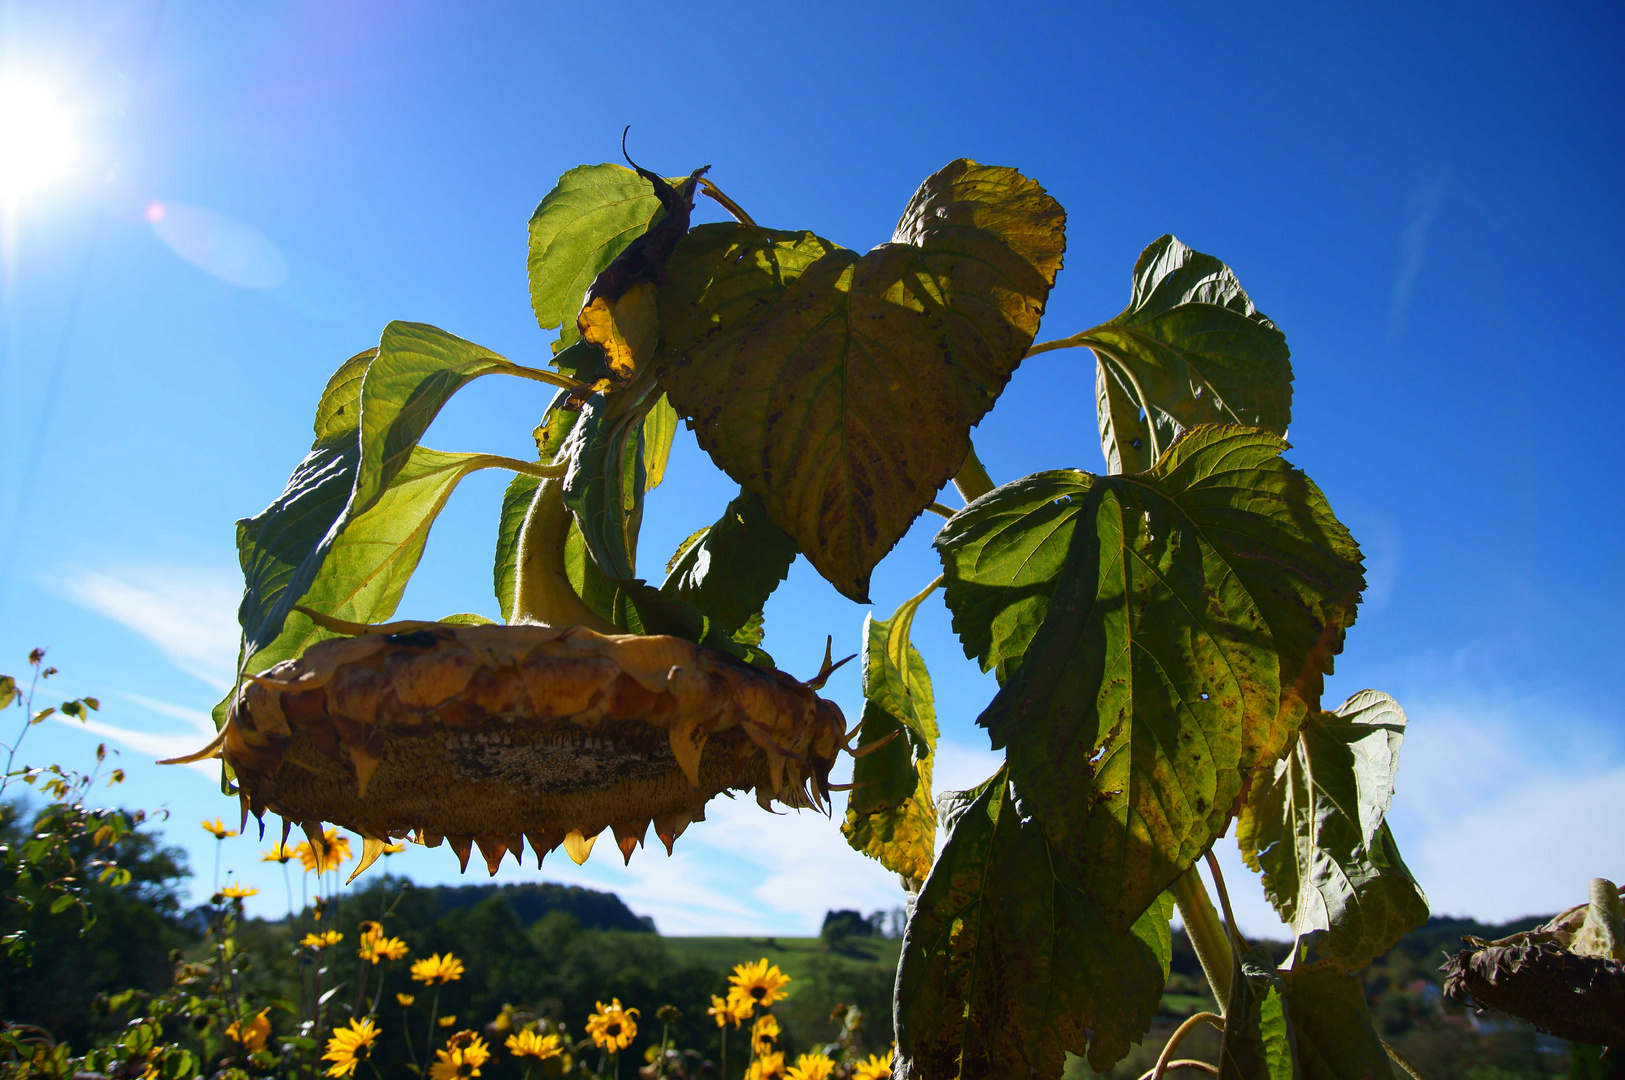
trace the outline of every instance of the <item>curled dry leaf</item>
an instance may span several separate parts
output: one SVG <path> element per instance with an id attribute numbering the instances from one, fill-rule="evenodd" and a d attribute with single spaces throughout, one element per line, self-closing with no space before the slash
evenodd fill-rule
<path id="1" fill-rule="evenodd" d="M 477 843 L 493 874 L 505 853 L 520 859 L 527 840 L 539 859 L 561 844 L 582 862 L 594 837 L 608 827 L 627 860 L 651 824 L 668 849 L 716 793 L 754 789 L 759 803 L 828 809 L 828 775 L 846 734 L 841 710 L 786 674 L 745 665 L 720 652 L 669 636 L 607 636 L 582 627 L 511 626 L 400 622 L 329 640 L 249 681 L 234 701 L 217 749 L 238 776 L 245 814 L 273 812 L 298 823 L 333 822 L 364 837 L 363 867 L 388 838 L 409 836 L 432 847 L 447 838 L 466 867 L 470 844 Z"/>

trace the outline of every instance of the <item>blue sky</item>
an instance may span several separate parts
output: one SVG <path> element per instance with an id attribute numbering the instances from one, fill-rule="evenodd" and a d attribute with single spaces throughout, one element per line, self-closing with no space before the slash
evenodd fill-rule
<path id="1" fill-rule="evenodd" d="M 46 723 L 29 735 L 22 759 L 85 761 L 99 737 L 121 751 L 128 804 L 170 809 L 169 839 L 188 848 L 206 886 L 214 855 L 196 821 L 236 811 L 202 770 L 150 765 L 154 756 L 194 745 L 234 661 L 237 576 L 232 523 L 270 502 L 308 444 L 310 415 L 327 374 L 397 318 L 434 323 L 524 364 L 549 354 L 526 300 L 525 221 L 558 174 L 575 164 L 615 159 L 624 124 L 639 162 L 671 175 L 712 163 L 712 178 L 767 225 L 810 229 L 859 250 L 885 240 L 918 181 L 956 156 L 1015 166 L 1044 183 L 1069 211 L 1068 253 L 1040 338 L 1086 329 L 1123 307 L 1136 253 L 1165 231 L 1232 264 L 1257 304 L 1287 332 L 1297 376 L 1291 459 L 1314 476 L 1367 551 L 1371 589 L 1327 693 L 1331 704 L 1367 685 L 1393 692 L 1411 715 L 1392 824 L 1436 911 L 1502 919 L 1579 902 L 1591 875 L 1625 876 L 1625 841 L 1609 810 L 1625 796 L 1621 520 L 1615 412 L 1625 393 L 1618 341 L 1625 21 L 1617 5 L 1352 5 L 1283 14 L 1262 6 L 959 4 L 168 4 L 0 4 L 0 64 L 59 98 L 76 150 L 68 171 L 6 214 L 0 304 L 0 671 L 19 671 L 34 644 L 51 647 L 53 695 L 99 694 L 98 732 Z M 669 933 L 810 933 L 827 907 L 900 905 L 891 876 L 846 849 L 833 822 L 718 800 L 670 858 L 645 849 L 624 869 L 603 852 L 581 869 L 555 854 L 540 876 L 615 889 Z M 1089 355 L 1063 350 L 1025 362 L 975 441 L 996 481 L 1052 467 L 1100 468 Z M 480 473 L 464 483 L 438 524 L 401 615 L 496 610 L 488 567 L 502 477 Z M 942 786 L 978 782 L 993 761 L 974 719 L 993 686 L 964 659 L 936 601 L 916 623 L 942 712 Z M 486 379 L 463 391 L 428 433 L 430 446 L 525 456 L 547 388 Z M 826 632 L 852 652 L 864 615 L 799 563 L 768 609 L 768 646 L 790 671 L 814 671 Z M 735 490 L 684 434 L 644 525 L 643 563 L 654 568 Z M 925 519 L 876 573 L 873 597 L 882 616 L 936 573 Z M 246 841 L 228 843 L 225 864 L 264 889 L 260 911 L 281 909 L 281 883 Z M 1227 859 L 1244 928 L 1274 927 L 1258 889 Z M 392 861 L 420 881 L 455 878 L 450 854 L 414 849 Z M 857 682 L 848 670 L 830 692 L 855 717 Z"/>

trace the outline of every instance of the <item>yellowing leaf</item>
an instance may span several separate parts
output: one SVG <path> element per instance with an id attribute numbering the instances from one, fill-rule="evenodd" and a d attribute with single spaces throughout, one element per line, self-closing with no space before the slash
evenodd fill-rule
<path id="1" fill-rule="evenodd" d="M 746 489 L 761 497 L 772 519 L 791 535 L 819 572 L 847 596 L 866 603 L 870 571 L 964 462 L 971 429 L 991 407 L 1031 342 L 1064 250 L 1064 212 L 1040 185 L 1017 172 L 960 159 L 924 181 L 899 222 L 892 241 L 861 256 L 803 233 L 777 233 L 746 226 L 708 226 L 693 231 L 668 265 L 670 280 L 660 293 L 666 349 L 659 376 L 679 412 L 692 418 L 701 446 Z"/>
<path id="2" fill-rule="evenodd" d="M 909 640 L 916 609 L 936 589 L 936 582 L 906 602 L 887 620 L 866 619 L 863 665 L 864 712 L 859 737 L 861 747 L 891 737 L 890 742 L 855 761 L 853 781 L 861 785 L 852 792 L 842 830 L 851 846 L 875 858 L 892 871 L 923 882 L 934 861 L 937 815 L 931 792 L 932 762 L 938 734 L 931 683 L 923 658 Z"/>
<path id="3" fill-rule="evenodd" d="M 578 315 L 577 325 L 584 341 L 601 349 L 611 372 L 624 383 L 630 380 L 635 372 L 651 360 L 659 337 L 659 330 L 656 287 L 648 283 L 636 283 L 620 296 L 612 300 L 602 296 L 595 297 Z"/>

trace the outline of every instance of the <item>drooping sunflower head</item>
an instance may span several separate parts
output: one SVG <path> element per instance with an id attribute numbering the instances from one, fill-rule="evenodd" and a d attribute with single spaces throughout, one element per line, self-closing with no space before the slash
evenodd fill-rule
<path id="1" fill-rule="evenodd" d="M 652 827 L 667 849 L 692 821 L 703 820 L 706 801 L 724 790 L 754 790 L 759 803 L 828 809 L 829 772 L 847 732 L 839 709 L 784 673 L 745 664 L 729 655 L 674 637 L 600 634 L 584 627 L 465 625 L 412 622 L 366 628 L 366 632 L 327 640 L 250 681 L 232 704 L 217 750 L 237 774 L 244 808 L 301 823 L 312 840 L 310 856 L 332 864 L 318 851 L 319 821 L 335 822 L 365 838 L 358 873 L 384 852 L 389 837 L 411 836 L 431 847 L 448 840 L 464 866 L 475 843 L 493 874 L 505 854 L 520 858 L 526 841 L 539 858 L 561 845 L 580 863 L 606 828 L 627 860 Z"/>

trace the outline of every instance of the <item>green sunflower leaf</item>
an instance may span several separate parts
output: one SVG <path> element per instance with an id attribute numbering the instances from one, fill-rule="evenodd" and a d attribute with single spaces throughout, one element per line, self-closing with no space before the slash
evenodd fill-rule
<path id="1" fill-rule="evenodd" d="M 582 165 L 563 174 L 530 218 L 528 265 L 532 306 L 540 326 L 546 331 L 563 325 L 566 344 L 576 339 L 575 320 L 589 285 L 630 244 L 665 213 L 652 184 L 621 164 Z"/>
<path id="2" fill-rule="evenodd" d="M 1267 948 L 1257 945 L 1234 966 L 1229 1007 L 1225 1015 L 1219 1080 L 1297 1080 L 1299 1073 L 1296 1062 L 1295 1039 L 1285 1001 L 1285 985 Z"/>
<path id="3" fill-rule="evenodd" d="M 1094 478 L 1082 496 L 1077 528 L 1045 618 L 1021 665 L 980 717 L 996 748 L 1007 747 L 1011 775 L 1024 803 L 1096 896 L 1110 925 L 1125 929 L 1224 829 L 1249 771 L 1274 763 L 1308 709 L 1317 708 L 1322 682 L 1354 616 L 1363 581 L 1358 548 L 1314 484 L 1278 456 L 1287 444 L 1271 432 L 1231 426 L 1194 428 L 1177 442 L 1150 473 Z"/>
<path id="4" fill-rule="evenodd" d="M 1299 967 L 1279 973 L 1296 1042 L 1297 1057 L 1303 1080 L 1396 1080 L 1395 1074 L 1368 1007 L 1364 985 L 1359 976 L 1344 974 L 1329 966 Z"/>
<path id="5" fill-rule="evenodd" d="M 405 466 L 423 433 L 453 394 L 473 379 L 493 372 L 528 378 L 544 377 L 544 373 L 519 366 L 477 345 L 429 325 L 396 321 L 389 324 L 382 333 L 377 357 L 369 367 L 361 387 L 360 464 L 356 478 L 352 515 L 367 511 L 389 485 L 395 473 Z"/>
<path id="6" fill-rule="evenodd" d="M 1427 921 L 1428 900 L 1402 861 L 1384 818 L 1391 801 L 1406 716 L 1394 698 L 1374 690 L 1358 692 L 1332 712 L 1316 712 L 1306 720 L 1289 754 L 1274 766 L 1273 776 L 1256 780 L 1238 819 L 1237 837 L 1248 865 L 1264 874 L 1264 890 L 1279 914 L 1317 958 L 1352 972 L 1388 950 L 1405 933 Z"/>
<path id="7" fill-rule="evenodd" d="M 308 589 L 339 531 L 353 488 L 360 459 L 358 432 L 362 380 L 378 351 L 372 348 L 347 360 L 330 379 L 318 403 L 311 451 L 292 473 L 282 494 L 260 514 L 237 522 L 237 547 L 246 587 L 238 612 L 247 655 L 260 651 L 279 634 L 290 609 Z"/>
<path id="8" fill-rule="evenodd" d="M 499 515 L 498 530 L 493 569 L 493 586 L 504 623 L 512 620 L 517 578 L 517 555 L 520 534 L 526 517 L 541 481 L 538 477 L 516 473 L 505 490 Z"/>
<path id="9" fill-rule="evenodd" d="M 969 431 L 989 410 L 1030 345 L 1064 250 L 1064 212 L 1041 186 L 1012 169 L 982 166 L 961 158 L 927 179 L 916 192 L 889 242 L 861 256 L 810 236 L 738 226 L 695 230 L 673 258 L 660 300 L 666 353 L 659 375 L 679 412 L 693 419 L 698 442 L 745 489 L 754 493 L 822 575 L 854 601 L 866 602 L 870 572 L 962 465 L 970 448 Z"/>
<path id="10" fill-rule="evenodd" d="M 938 736 L 932 688 L 923 658 L 910 641 L 912 623 L 919 606 L 938 587 L 936 583 L 903 603 L 889 620 L 866 619 L 862 660 L 865 703 L 858 745 L 869 745 L 891 736 L 892 741 L 855 760 L 853 780 L 860 785 L 849 798 L 843 833 L 853 848 L 871 856 L 891 870 L 917 882 L 925 879 L 934 861 L 937 815 L 931 792 L 932 761 Z"/>
<path id="11" fill-rule="evenodd" d="M 743 491 L 730 502 L 717 522 L 686 540 L 672 562 L 661 590 L 694 606 L 730 634 L 741 629 L 761 611 L 775 588 L 785 579 L 797 553 L 793 541 L 769 519 L 758 497 Z"/>
<path id="12" fill-rule="evenodd" d="M 1205 424 L 1243 424 L 1285 435 L 1291 418 L 1292 372 L 1285 337 L 1270 320 L 1258 312 L 1228 266 L 1165 235 L 1146 248 L 1136 263 L 1130 304 L 1117 318 L 1068 340 L 1092 348 L 1097 360 L 1097 409 L 1102 446 L 1111 473 L 1147 471 L 1182 430 Z"/>
<path id="13" fill-rule="evenodd" d="M 973 501 L 951 518 L 933 540 L 944 569 L 946 602 L 967 657 L 978 661 L 984 671 L 994 670 L 1001 686 L 1021 662 L 1045 618 L 1093 475 L 1075 470 L 1056 470 L 1032 475 L 1000 487 Z"/>
<path id="14" fill-rule="evenodd" d="M 944 1080 L 1013 1075 L 1058 1076 L 1067 1051 L 1086 1056 L 1096 1070 L 1110 1069 L 1144 1035 L 1157 1012 L 1169 969 L 1171 899 L 1160 898 L 1125 933 L 1111 928 L 1088 891 L 1068 875 L 1041 828 L 1018 813 L 1003 768 L 986 786 L 943 801 L 952 832 L 918 897 L 907 929 L 897 983 L 898 1073 Z"/>

